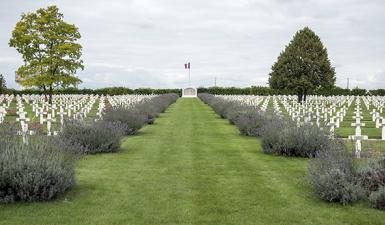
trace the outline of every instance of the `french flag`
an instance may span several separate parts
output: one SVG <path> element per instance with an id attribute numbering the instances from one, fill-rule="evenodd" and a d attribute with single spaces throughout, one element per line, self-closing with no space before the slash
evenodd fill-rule
<path id="1" fill-rule="evenodd" d="M 183 64 L 185 65 L 185 69 L 190 69 L 190 62 L 188 63 Z"/>

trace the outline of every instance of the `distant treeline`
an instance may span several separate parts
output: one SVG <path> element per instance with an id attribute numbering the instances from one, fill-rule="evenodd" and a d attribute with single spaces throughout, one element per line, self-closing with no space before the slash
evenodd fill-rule
<path id="1" fill-rule="evenodd" d="M 54 90 L 54 94 L 83 94 L 106 95 L 140 94 L 157 94 L 174 93 L 181 94 L 182 90 L 180 89 L 158 89 L 144 88 L 132 89 L 124 87 L 106 87 L 108 88 L 94 89 L 84 89 L 70 88 L 60 89 Z M 207 87 L 209 88 L 202 87 L 198 88 L 198 93 L 220 94 L 227 95 L 283 95 L 296 94 L 295 91 L 285 90 L 280 90 L 272 89 L 268 87 L 256 86 L 243 88 L 233 87 Z M 381 96 L 385 96 L 385 89 L 368 90 L 364 89 L 355 88 L 351 89 L 346 89 L 338 87 L 335 87 L 331 89 L 318 89 L 309 94 L 328 96 L 345 95 L 352 95 L 361 96 L 368 95 Z M 4 93 L 17 95 L 28 94 L 37 94 L 41 95 L 45 93 L 42 90 L 34 89 L 14 90 L 16 89 L 7 89 Z"/>
<path id="2" fill-rule="evenodd" d="M 198 88 L 198 93 L 220 94 L 229 95 L 296 95 L 296 91 L 284 90 L 280 90 L 272 89 L 268 87 L 261 87 L 254 86 L 245 88 L 227 87 L 218 87 L 202 88 Z M 347 95 L 363 96 L 366 95 L 385 96 L 385 89 L 368 90 L 364 89 L 355 88 L 351 89 L 346 89 L 338 87 L 335 87 L 330 89 L 319 89 L 314 91 L 308 94 L 328 96 Z"/>
<path id="3" fill-rule="evenodd" d="M 135 94 L 157 94 L 176 93 L 180 93 L 182 89 L 158 89 L 144 88 L 132 89 L 124 87 L 106 87 L 108 88 L 92 89 L 86 89 L 69 88 L 57 89 L 53 91 L 53 94 L 83 94 L 106 95 L 114 95 Z M 7 89 L 6 93 L 9 94 L 19 95 L 26 94 L 36 94 L 40 95 L 44 94 L 44 90 L 32 89 L 27 89 L 19 90 L 11 89 Z"/>

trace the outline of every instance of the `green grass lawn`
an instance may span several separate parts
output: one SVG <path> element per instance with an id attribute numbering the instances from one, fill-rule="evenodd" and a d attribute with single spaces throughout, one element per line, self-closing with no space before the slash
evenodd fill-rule
<path id="1" fill-rule="evenodd" d="M 263 154 L 258 139 L 241 136 L 236 128 L 217 116 L 212 110 L 197 99 L 180 99 L 152 125 L 141 130 L 140 135 L 124 139 L 121 153 L 86 156 L 77 166 L 77 175 L 78 183 L 75 189 L 55 201 L 46 203 L 22 203 L 7 205 L 0 205 L 0 224 L 10 225 L 15 224 L 191 224 L 308 224 L 384 224 L 385 212 L 369 208 L 364 202 L 346 206 L 322 202 L 312 195 L 304 180 L 307 164 L 305 159 L 272 156 Z"/>

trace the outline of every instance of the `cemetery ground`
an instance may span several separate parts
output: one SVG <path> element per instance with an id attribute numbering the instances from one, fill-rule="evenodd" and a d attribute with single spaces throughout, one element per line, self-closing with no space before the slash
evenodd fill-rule
<path id="1" fill-rule="evenodd" d="M 154 125 L 147 126 L 141 130 L 139 135 L 126 138 L 122 143 L 122 151 L 114 154 L 101 154 L 86 156 L 77 165 L 77 184 L 74 189 L 54 201 L 42 203 L 21 203 L 0 205 L 0 224 L 177 224 L 383 224 L 385 216 L 382 211 L 369 208 L 362 202 L 346 206 L 323 202 L 311 194 L 310 187 L 304 182 L 307 166 L 307 159 L 282 157 L 263 154 L 258 139 L 240 135 L 238 130 L 225 119 L 221 119 L 209 107 L 197 99 L 180 99 L 156 120 Z"/>
<path id="2" fill-rule="evenodd" d="M 24 102 L 25 110 L 27 117 L 30 121 L 28 122 L 29 126 L 29 127 L 41 129 L 42 131 L 46 133 L 47 132 L 47 128 L 45 124 L 39 125 L 39 116 L 34 115 L 36 114 L 33 110 L 32 104 Z M 17 107 L 17 101 L 13 100 L 10 104 L 7 115 L 6 114 L 4 122 L 8 122 L 12 124 L 16 122 L 17 118 L 19 117 L 17 113 L 18 108 Z M 100 101 L 98 98 L 92 106 L 90 111 L 85 119 L 85 120 L 90 121 L 93 119 L 97 118 L 97 114 Z M 56 130 L 60 130 L 60 117 L 58 115 L 52 123 L 52 129 L 58 131 Z M 59 113 L 57 110 L 57 116 Z"/>
<path id="3" fill-rule="evenodd" d="M 371 139 L 381 139 L 381 129 L 376 127 L 376 123 L 372 120 L 372 116 L 371 111 L 362 104 L 361 109 L 362 122 L 366 124 L 362 129 L 362 134 L 367 136 Z M 339 128 L 335 128 L 335 132 L 337 137 L 346 138 L 350 135 L 354 135 L 355 129 L 351 124 L 355 122 L 353 118 L 355 115 L 355 105 L 358 100 L 354 100 L 352 104 L 347 109 L 347 113 Z M 279 106 L 285 116 L 289 117 L 288 114 L 280 101 Z M 272 111 L 274 110 L 273 105 L 273 101 L 270 100 L 268 104 L 268 110 Z M 378 116 L 385 117 L 385 111 L 378 114 L 380 115 Z M 336 106 L 336 110 L 341 110 L 341 107 Z M 326 104 L 327 107 L 331 107 L 331 104 Z M 312 122 L 315 122 L 314 117 Z M 385 150 L 385 145 L 384 148 Z"/>

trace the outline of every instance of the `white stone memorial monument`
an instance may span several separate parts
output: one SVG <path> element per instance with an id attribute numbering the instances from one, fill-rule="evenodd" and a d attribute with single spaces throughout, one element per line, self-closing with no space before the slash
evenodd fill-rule
<path id="1" fill-rule="evenodd" d="M 189 87 L 187 88 L 182 89 L 182 97 L 187 97 L 188 99 L 188 97 L 192 98 L 197 97 L 197 90 L 198 89 Z"/>

